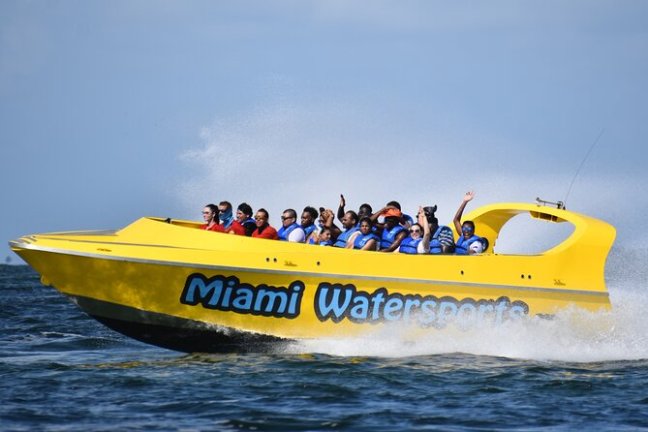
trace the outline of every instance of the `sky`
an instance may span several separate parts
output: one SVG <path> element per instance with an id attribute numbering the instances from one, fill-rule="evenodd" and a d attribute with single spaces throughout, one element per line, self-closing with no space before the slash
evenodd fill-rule
<path id="1" fill-rule="evenodd" d="M 284 208 L 336 207 L 343 192 L 351 209 L 367 201 L 377 208 L 396 198 L 410 214 L 420 205 L 438 204 L 440 221 L 449 224 L 466 190 L 476 191 L 468 210 L 494 202 L 532 202 L 537 198 L 566 201 L 567 208 L 607 220 L 617 228 L 617 244 L 648 244 L 648 234 L 635 225 L 647 215 L 648 69 L 648 2 L 620 0 L 463 1 L 159 1 L 2 0 L 0 8 L 0 262 L 17 261 L 6 242 L 25 234 L 56 231 L 120 228 L 145 215 L 200 220 L 203 205 L 224 200 L 268 209 L 275 227 Z"/>

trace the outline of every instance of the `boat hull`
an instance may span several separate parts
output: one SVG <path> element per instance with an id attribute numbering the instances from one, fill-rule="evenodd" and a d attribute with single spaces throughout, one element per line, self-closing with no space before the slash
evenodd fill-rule
<path id="1" fill-rule="evenodd" d="M 189 352 L 267 351 L 280 349 L 292 341 L 323 338 L 344 338 L 370 335 L 390 324 L 411 327 L 418 331 L 436 331 L 456 321 L 475 326 L 491 325 L 528 316 L 551 316 L 558 310 L 573 306 L 593 311 L 610 307 L 607 292 L 539 287 L 524 279 L 527 285 L 495 284 L 466 279 L 450 281 L 356 275 L 319 274 L 295 271 L 271 271 L 214 266 L 190 266 L 180 263 L 156 263 L 49 252 L 22 250 L 21 255 L 43 275 L 42 281 L 69 296 L 89 315 L 113 329 L 135 339 L 162 347 Z M 428 257 L 422 257 L 449 266 L 458 259 L 464 275 L 471 273 L 468 265 L 480 260 L 492 261 L 495 257 Z M 487 269 L 490 263 L 481 263 Z M 420 257 L 406 257 L 415 260 Z"/>
<path id="2" fill-rule="evenodd" d="M 236 329 L 213 325 L 207 325 L 202 322 L 174 317 L 167 315 L 150 312 L 84 297 L 72 297 L 73 301 L 90 316 L 107 327 L 126 336 L 145 343 L 168 349 L 184 352 L 218 353 L 241 352 L 265 352 L 269 353 L 280 352 L 294 341 L 262 334 L 240 331 Z"/>

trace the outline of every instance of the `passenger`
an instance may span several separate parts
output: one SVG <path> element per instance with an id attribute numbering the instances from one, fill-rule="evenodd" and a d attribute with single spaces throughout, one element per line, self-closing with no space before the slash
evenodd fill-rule
<path id="1" fill-rule="evenodd" d="M 330 230 L 331 234 L 331 241 L 335 241 L 339 236 L 341 232 L 340 228 L 335 225 L 334 220 L 334 212 L 330 209 L 325 209 L 322 207 L 320 207 L 320 214 L 318 222 L 320 226 L 320 234 L 326 228 Z"/>
<path id="2" fill-rule="evenodd" d="M 225 232 L 222 226 L 218 224 L 219 216 L 219 210 L 217 206 L 213 204 L 209 204 L 204 207 L 202 213 L 205 224 L 201 225 L 201 229 L 218 232 Z"/>
<path id="3" fill-rule="evenodd" d="M 365 217 L 369 217 L 369 219 L 372 215 L 373 211 L 372 206 L 367 203 L 363 203 L 359 208 L 358 213 L 358 217 L 360 220 Z M 372 223 L 372 229 L 374 233 L 376 230 L 375 224 Z"/>
<path id="4" fill-rule="evenodd" d="M 252 232 L 256 229 L 256 223 L 254 219 L 252 219 L 252 208 L 246 203 L 241 203 L 237 209 L 236 216 L 236 220 L 233 221 L 228 232 L 231 234 L 251 236 Z"/>
<path id="5" fill-rule="evenodd" d="M 388 207 L 392 207 L 397 208 L 397 209 L 403 213 L 402 214 L 400 222 L 406 229 L 410 229 L 408 228 L 415 223 L 413 218 L 409 215 L 402 212 L 402 210 L 400 203 L 397 201 L 391 201 L 387 204 Z"/>
<path id="6" fill-rule="evenodd" d="M 337 238 L 334 244 L 335 247 L 345 248 L 349 242 L 351 235 L 355 233 L 358 229 L 357 224 L 358 218 L 357 214 L 353 211 L 347 211 L 342 219 L 342 223 L 344 230 Z"/>
<path id="7" fill-rule="evenodd" d="M 318 212 L 314 207 L 308 206 L 303 209 L 301 217 L 301 228 L 304 230 L 307 242 L 312 238 L 317 237 L 317 226 L 315 223 L 318 217 Z"/>
<path id="8" fill-rule="evenodd" d="M 450 227 L 443 225 L 442 227 L 438 223 L 438 219 L 434 216 L 437 209 L 436 205 L 432 206 L 428 206 L 423 208 L 424 213 L 429 225 L 431 234 L 430 244 L 430 248 L 429 252 L 432 254 L 449 254 L 454 253 L 455 247 L 454 240 L 454 236 Z"/>
<path id="9" fill-rule="evenodd" d="M 357 214 L 360 221 L 364 216 L 370 217 L 373 212 L 371 205 L 367 203 L 363 203 L 359 208 Z M 338 220 L 342 221 L 345 213 L 345 198 L 341 193 L 340 198 L 340 202 L 337 214 Z M 375 232 L 375 226 L 374 229 Z"/>
<path id="10" fill-rule="evenodd" d="M 294 242 L 299 242 L 303 243 L 306 237 L 304 231 L 296 221 L 297 217 L 295 209 L 286 209 L 283 213 L 281 218 L 283 226 L 278 230 L 278 235 L 280 240 Z"/>
<path id="11" fill-rule="evenodd" d="M 319 231 L 318 235 L 311 236 L 311 237 L 308 241 L 309 244 L 324 246 L 332 246 L 333 242 L 332 241 L 331 232 L 331 228 L 324 227 Z"/>
<path id="12" fill-rule="evenodd" d="M 277 230 L 268 223 L 269 219 L 269 214 L 265 209 L 261 208 L 255 213 L 256 229 L 252 233 L 251 237 L 258 238 L 262 238 L 274 240 L 278 240 L 278 235 Z"/>
<path id="13" fill-rule="evenodd" d="M 219 218 L 221 224 L 226 231 L 229 230 L 234 219 L 232 212 L 232 206 L 230 202 L 226 201 L 221 201 L 218 206 L 220 213 Z"/>
<path id="14" fill-rule="evenodd" d="M 407 235 L 408 231 L 400 224 L 402 212 L 396 208 L 393 207 L 388 209 L 383 213 L 384 219 L 384 225 L 382 231 L 380 245 L 380 252 L 392 252 L 398 249 L 402 241 Z"/>
<path id="15" fill-rule="evenodd" d="M 424 254 L 428 253 L 430 246 L 430 229 L 427 218 L 425 217 L 425 213 L 422 207 L 419 207 L 418 218 L 418 222 L 412 225 L 409 229 L 409 235 L 402 241 L 398 250 L 399 253 L 414 254 Z"/>
<path id="16" fill-rule="evenodd" d="M 475 235 L 475 226 L 473 221 L 468 221 L 460 222 L 463 212 L 468 202 L 474 198 L 474 192 L 471 191 L 466 193 L 454 217 L 453 222 L 458 234 L 459 235 L 455 245 L 455 253 L 459 255 L 471 255 L 477 253 L 481 253 L 483 250 L 483 244 L 481 250 L 476 244 L 472 249 L 471 245 L 476 242 L 481 243 L 481 238 Z"/>
<path id="17" fill-rule="evenodd" d="M 349 240 L 346 247 L 355 249 L 376 251 L 378 246 L 379 238 L 377 235 L 372 232 L 373 224 L 370 217 L 364 216 L 359 223 L 359 230 L 354 233 Z"/>

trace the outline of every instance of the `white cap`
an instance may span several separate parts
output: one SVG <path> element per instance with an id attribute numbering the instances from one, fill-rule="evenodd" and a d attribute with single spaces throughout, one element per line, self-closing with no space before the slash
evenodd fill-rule
<path id="1" fill-rule="evenodd" d="M 482 253 L 483 251 L 483 245 L 481 241 L 477 240 L 470 244 L 469 249 L 475 253 Z"/>

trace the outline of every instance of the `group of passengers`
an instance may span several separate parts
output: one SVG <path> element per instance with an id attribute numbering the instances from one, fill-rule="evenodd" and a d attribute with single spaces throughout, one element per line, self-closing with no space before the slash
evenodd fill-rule
<path id="1" fill-rule="evenodd" d="M 304 207 L 299 223 L 295 209 L 285 209 L 281 217 L 282 225 L 278 230 L 269 224 L 269 212 L 263 208 L 258 209 L 254 215 L 251 207 L 246 203 L 241 203 L 234 214 L 231 202 L 223 201 L 218 204 L 208 204 L 202 211 L 205 223 L 200 227 L 206 230 L 252 237 L 343 248 L 412 254 L 449 254 L 470 255 L 483 252 L 488 246 L 488 240 L 475 235 L 475 224 L 471 221 L 461 222 L 461 217 L 468 202 L 474 198 L 474 192 L 467 192 L 463 198 L 453 220 L 454 226 L 459 235 L 455 242 L 451 228 L 439 224 L 435 214 L 437 206 L 419 207 L 416 221 L 410 216 L 402 212 L 400 204 L 393 200 L 375 213 L 369 204 L 362 204 L 357 212 L 345 209 L 346 202 L 342 194 L 337 215 L 330 209 L 320 207 L 319 212 L 312 206 Z M 334 224 L 336 215 L 342 227 Z"/>

